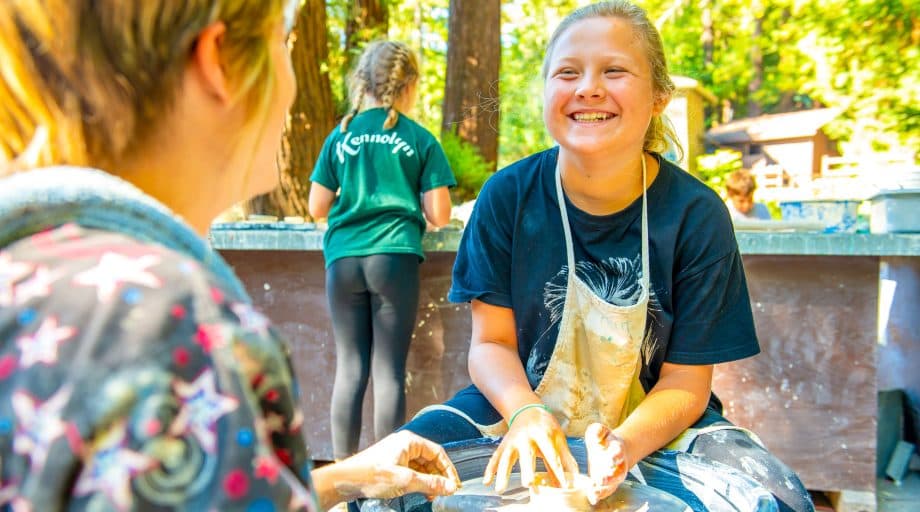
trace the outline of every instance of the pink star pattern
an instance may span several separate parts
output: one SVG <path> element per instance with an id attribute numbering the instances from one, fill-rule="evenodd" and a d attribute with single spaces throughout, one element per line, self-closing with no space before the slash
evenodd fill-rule
<path id="1" fill-rule="evenodd" d="M 236 398 L 218 393 L 216 389 L 213 369 L 207 369 L 191 383 L 180 381 L 174 382 L 173 386 L 182 403 L 181 408 L 169 431 L 175 436 L 187 432 L 191 432 L 207 452 L 213 452 L 216 445 L 216 435 L 214 431 L 214 426 L 219 418 L 237 408 L 238 402 Z"/>
<path id="2" fill-rule="evenodd" d="M 240 303 L 235 303 L 230 307 L 239 319 L 241 327 L 244 331 L 257 333 L 263 336 L 267 335 L 269 324 L 268 319 L 248 304 Z"/>
<path id="3" fill-rule="evenodd" d="M 11 376 L 16 370 L 18 366 L 17 360 L 14 356 L 10 355 L 7 355 L 0 357 L 0 380 L 4 380 Z"/>
<path id="4" fill-rule="evenodd" d="M 76 333 L 76 328 L 59 326 L 57 318 L 52 315 L 44 319 L 40 327 L 34 334 L 21 337 L 17 340 L 17 345 L 21 351 L 20 366 L 29 367 L 39 362 L 49 365 L 56 363 L 58 358 L 58 350 L 60 343 L 70 338 Z"/>
<path id="5" fill-rule="evenodd" d="M 113 425 L 97 439 L 93 442 L 91 459 L 86 462 L 75 486 L 75 494 L 82 495 L 98 492 L 105 494 L 118 510 L 129 510 L 132 503 L 132 496 L 130 482 L 133 477 L 158 465 L 157 460 L 135 451 L 125 448 L 127 432 L 126 423 L 123 419 Z"/>
<path id="6" fill-rule="evenodd" d="M 159 288 L 162 284 L 160 279 L 147 270 L 160 262 L 160 256 L 153 254 L 144 255 L 137 258 L 131 258 L 115 252 L 107 252 L 102 255 L 98 265 L 75 276 L 74 282 L 79 285 L 96 287 L 98 300 L 103 303 L 109 300 L 121 284 L 126 283 L 138 284 L 151 288 Z"/>
<path id="7" fill-rule="evenodd" d="M 225 294 L 217 284 L 190 289 L 184 284 L 207 270 L 184 255 L 138 242 L 115 232 L 87 230 L 72 224 L 40 233 L 0 251 L 0 330 L 7 329 L 9 350 L 0 355 L 0 383 L 8 387 L 7 454 L 18 461 L 0 482 L 0 509 L 22 512 L 38 512 L 37 506 L 19 491 L 26 479 L 44 489 L 58 458 L 78 458 L 79 466 L 64 493 L 98 508 L 126 512 L 147 503 L 172 504 L 146 483 L 174 456 L 167 444 L 150 450 L 140 444 L 154 438 L 192 443 L 220 466 L 195 467 L 194 486 L 176 487 L 177 499 L 189 498 L 206 484 L 240 507 L 272 503 L 279 511 L 289 505 L 300 512 L 320 510 L 305 473 L 294 473 L 294 467 L 309 471 L 308 451 L 300 432 L 303 416 L 291 399 L 289 368 L 272 364 L 253 372 L 235 372 L 235 365 L 284 360 L 286 354 L 262 312 Z M 136 408 L 114 410 L 100 417 L 92 407 L 74 407 L 73 397 L 97 400 L 99 378 L 126 391 L 146 392 L 149 381 L 128 373 L 113 374 L 112 365 L 73 365 L 69 358 L 84 343 L 116 362 L 141 360 L 156 367 L 168 384 L 175 415 L 170 421 Z M 139 330 L 159 329 L 161 324 L 170 326 L 155 346 L 124 343 Z M 244 354 L 227 353 L 237 339 L 246 339 Z M 257 400 L 252 411 L 246 405 L 246 396 Z M 113 328 L 86 330 L 87 325 L 105 325 Z"/>
<path id="8" fill-rule="evenodd" d="M 254 474 L 257 478 L 265 478 L 271 485 L 275 485 L 281 470 L 281 465 L 277 458 L 271 455 L 258 456 L 253 462 Z"/>
<path id="9" fill-rule="evenodd" d="M 195 335 L 195 343 L 199 345 L 204 353 L 209 353 L 226 345 L 226 337 L 224 333 L 224 327 L 219 324 L 200 324 Z"/>
<path id="10" fill-rule="evenodd" d="M 34 298 L 40 298 L 49 296 L 51 292 L 51 285 L 60 277 L 53 273 L 45 266 L 40 266 L 36 270 L 34 275 L 29 279 L 16 286 L 14 296 L 16 305 L 22 305 Z"/>
<path id="11" fill-rule="evenodd" d="M 14 284 L 32 272 L 34 267 L 32 264 L 21 262 L 13 262 L 10 254 L 2 252 L 0 252 L 0 307 L 7 307 L 12 305 L 14 294 Z"/>
<path id="12" fill-rule="evenodd" d="M 12 407 L 19 423 L 14 439 L 14 452 L 29 456 L 32 472 L 39 472 L 46 461 L 49 449 L 55 440 L 64 434 L 66 430 L 66 425 L 61 418 L 61 412 L 70 395 L 69 388 L 62 388 L 44 403 L 38 404 L 34 398 L 28 394 L 21 391 L 14 392 L 11 399 Z"/>

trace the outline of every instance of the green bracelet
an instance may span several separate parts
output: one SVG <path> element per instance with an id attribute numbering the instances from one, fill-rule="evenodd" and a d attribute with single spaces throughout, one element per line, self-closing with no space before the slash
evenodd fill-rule
<path id="1" fill-rule="evenodd" d="M 508 422 L 508 426 L 510 430 L 512 424 L 518 415 L 528 409 L 533 408 L 540 408 L 548 412 L 551 412 L 548 407 L 541 403 L 529 403 L 531 404 L 526 404 L 518 408 L 511 416 Z"/>

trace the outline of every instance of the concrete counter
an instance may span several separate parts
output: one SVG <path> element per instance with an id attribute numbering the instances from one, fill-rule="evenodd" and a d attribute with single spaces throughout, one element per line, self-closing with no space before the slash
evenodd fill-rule
<path id="1" fill-rule="evenodd" d="M 798 232 L 751 232 L 737 231 L 736 235 L 742 254 L 826 255 L 845 256 L 920 256 L 920 234 L 848 234 L 836 233 L 830 234 Z M 210 235 L 211 243 L 217 250 L 266 250 L 321 251 L 324 231 L 295 225 L 276 224 L 255 230 L 244 223 L 216 224 Z M 426 252 L 456 251 L 459 245 L 462 232 L 457 230 L 443 230 L 426 234 L 422 244 Z"/>
<path id="2" fill-rule="evenodd" d="M 810 489 L 873 491 L 875 483 L 877 389 L 904 388 L 915 405 L 920 399 L 920 315 L 916 315 L 920 291 L 920 234 L 837 234 L 737 232 L 744 260 L 762 352 L 759 356 L 717 367 L 714 384 L 730 419 L 759 433 L 769 448 L 796 470 Z M 250 229 L 246 226 L 217 226 L 211 233 L 212 243 L 236 270 L 257 304 L 291 342 L 295 367 L 302 387 L 302 405 L 307 421 L 306 433 L 315 459 L 330 459 L 329 410 L 335 356 L 325 298 L 321 231 L 309 229 Z M 407 368 L 408 412 L 410 416 L 425 405 L 443 400 L 470 382 L 465 365 L 470 331 L 469 307 L 446 302 L 454 256 L 460 237 L 458 230 L 426 234 L 427 259 L 421 268 L 422 280 L 420 308 Z M 363 447 L 369 443 L 370 403 L 365 401 Z"/>

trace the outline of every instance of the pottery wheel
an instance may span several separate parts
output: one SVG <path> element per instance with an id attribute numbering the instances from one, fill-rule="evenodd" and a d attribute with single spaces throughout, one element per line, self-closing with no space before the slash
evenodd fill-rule
<path id="1" fill-rule="evenodd" d="M 493 486 L 482 485 L 481 477 L 464 481 L 460 490 L 456 494 L 436 498 L 432 504 L 432 512 L 525 512 L 539 510 L 532 504 L 529 488 L 520 485 L 520 473 L 512 473 L 507 490 L 500 495 L 496 494 Z M 690 508 L 681 500 L 663 491 L 627 480 L 619 487 L 615 493 L 596 505 L 583 510 L 596 512 L 690 512 Z M 556 508 L 553 512 L 581 512 L 577 509 L 561 510 Z"/>

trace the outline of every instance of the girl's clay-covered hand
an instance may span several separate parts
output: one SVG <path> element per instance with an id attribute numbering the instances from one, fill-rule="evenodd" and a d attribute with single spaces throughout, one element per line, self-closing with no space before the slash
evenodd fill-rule
<path id="1" fill-rule="evenodd" d="M 439 445 L 407 431 L 402 431 L 390 435 L 363 451 L 336 464 L 348 469 L 354 480 L 336 483 L 341 496 L 349 496 L 388 499 L 416 492 L 430 497 L 454 493 L 460 486 L 459 475 L 443 448 Z"/>
<path id="2" fill-rule="evenodd" d="M 593 423 L 585 430 L 585 444 L 588 462 L 588 471 L 593 487 L 586 493 L 589 501 L 592 505 L 612 494 L 625 479 L 628 470 L 627 465 L 625 446 L 623 440 L 610 429 L 601 423 Z"/>
<path id="3" fill-rule="evenodd" d="M 543 459 L 553 486 L 570 487 L 566 474 L 573 475 L 578 473 L 578 466 L 568 447 L 566 438 L 559 424 L 551 413 L 542 408 L 531 408 L 516 416 L 506 435 L 490 459 L 485 471 L 483 483 L 488 485 L 495 481 L 495 491 L 500 494 L 506 490 L 513 465 L 517 460 L 520 466 L 521 484 L 528 487 L 534 484 L 536 457 Z"/>

